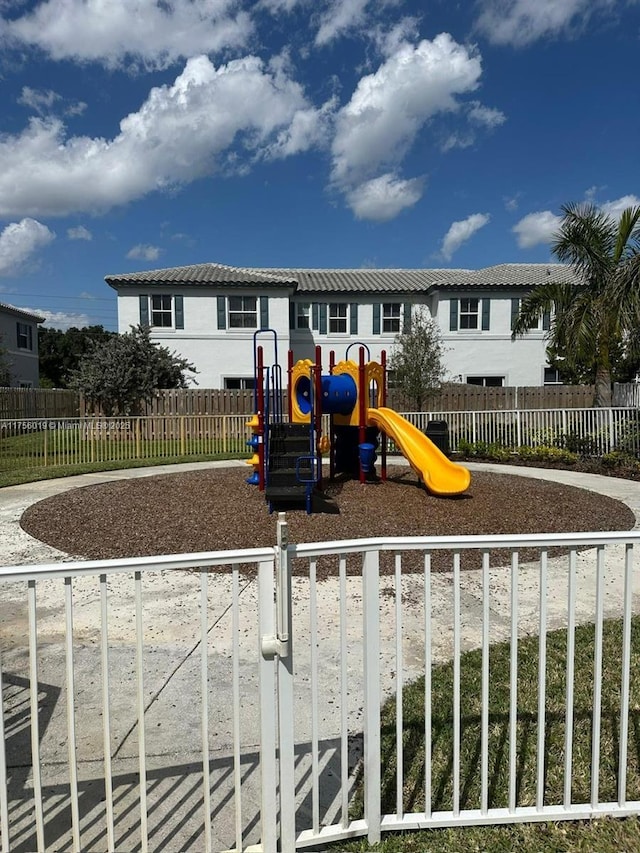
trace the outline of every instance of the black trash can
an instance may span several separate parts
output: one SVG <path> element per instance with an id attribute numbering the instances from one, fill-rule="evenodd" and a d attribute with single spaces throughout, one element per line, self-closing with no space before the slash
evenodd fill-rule
<path id="1" fill-rule="evenodd" d="M 449 442 L 449 433 L 447 421 L 430 420 L 427 424 L 425 434 L 435 445 L 442 453 L 448 456 L 450 451 Z"/>

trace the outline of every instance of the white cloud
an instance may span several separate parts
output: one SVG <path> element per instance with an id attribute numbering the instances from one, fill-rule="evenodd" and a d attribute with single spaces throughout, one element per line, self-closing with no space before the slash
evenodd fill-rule
<path id="1" fill-rule="evenodd" d="M 441 150 L 445 152 L 455 148 L 462 149 L 470 147 L 476 142 L 477 130 L 479 128 L 490 131 L 506 122 L 506 115 L 498 109 L 485 106 L 475 99 L 460 110 L 467 121 L 467 125 L 448 133 L 440 145 Z"/>
<path id="2" fill-rule="evenodd" d="M 13 275 L 17 273 L 23 264 L 39 250 L 55 239 L 55 234 L 40 222 L 30 218 L 25 218 L 19 222 L 9 223 L 0 234 L 0 275 Z"/>
<path id="3" fill-rule="evenodd" d="M 271 12 L 275 14 L 282 12 L 291 12 L 296 6 L 304 4 L 308 2 L 308 0 L 262 0 L 258 5 L 267 9 Z"/>
<path id="4" fill-rule="evenodd" d="M 191 58 L 173 84 L 154 88 L 140 109 L 121 120 L 119 134 L 114 138 L 67 137 L 61 120 L 32 118 L 22 134 L 0 136 L 0 216 L 58 216 L 85 211 L 98 212 L 137 199 L 155 190 L 177 187 L 223 168 L 240 171 L 258 157 L 263 156 L 282 131 L 298 128 L 282 146 L 280 156 L 286 155 L 287 145 L 298 150 L 313 141 L 313 133 L 306 137 L 297 123 L 305 127 L 299 112 L 308 119 L 309 105 L 300 86 L 286 74 L 280 64 L 269 68 L 256 56 L 235 60 L 217 68 L 204 56 Z"/>
<path id="5" fill-rule="evenodd" d="M 45 317 L 45 321 L 44 325 L 64 331 L 72 327 L 81 328 L 91 325 L 92 321 L 88 315 L 84 313 L 74 312 L 55 312 L 43 309 L 38 308 L 34 309 L 29 309 L 40 315 Z"/>
<path id="6" fill-rule="evenodd" d="M 489 214 L 476 213 L 471 215 L 464 220 L 456 221 L 452 223 L 442 242 L 441 249 L 441 254 L 448 262 L 454 253 L 461 245 L 472 237 L 478 230 L 487 225 L 490 220 Z"/>
<path id="7" fill-rule="evenodd" d="M 404 180 L 388 173 L 365 182 L 348 192 L 347 199 L 350 207 L 357 218 L 375 221 L 387 221 L 398 215 L 401 211 L 414 205 L 422 197 L 423 180 L 419 178 Z"/>
<path id="8" fill-rule="evenodd" d="M 531 248 L 540 244 L 547 244 L 551 242 L 559 227 L 561 222 L 561 217 L 554 214 L 548 210 L 529 214 L 522 218 L 511 230 L 517 235 L 517 243 L 520 248 Z"/>
<path id="9" fill-rule="evenodd" d="M 614 10 L 620 5 L 620 0 L 482 0 L 481 5 L 481 12 L 477 21 L 477 27 L 493 44 L 510 44 L 514 46 L 524 46 L 544 37 L 552 37 L 571 32 L 586 25 L 593 14 L 609 10 Z"/>
<path id="10" fill-rule="evenodd" d="M 78 240 L 91 241 L 93 238 L 92 234 L 85 226 L 79 225 L 81 226 L 74 227 L 67 229 L 67 235 L 68 239 L 73 240 Z"/>
<path id="11" fill-rule="evenodd" d="M 518 209 L 521 193 L 519 192 L 512 196 L 504 196 L 503 200 L 506 210 L 510 212 L 514 212 Z"/>
<path id="12" fill-rule="evenodd" d="M 165 68 L 179 59 L 244 45 L 253 31 L 250 17 L 245 11 L 235 12 L 235 0 L 179 0 L 169 3 L 164 0 L 44 0 L 20 18 L 0 20 L 0 32 L 5 42 L 38 47 L 55 60 L 99 61 L 109 67 L 118 67 L 131 58 L 141 61 L 147 68 Z"/>
<path id="13" fill-rule="evenodd" d="M 399 20 L 395 25 L 390 28 L 388 20 L 383 24 L 378 25 L 373 31 L 374 40 L 381 53 L 384 57 L 390 56 L 396 52 L 404 42 L 412 42 L 417 40 L 419 36 L 419 19 L 414 17 L 407 16 Z"/>
<path id="14" fill-rule="evenodd" d="M 603 212 L 617 220 L 619 219 L 626 208 L 632 207 L 636 207 L 640 205 L 640 200 L 636 195 L 628 194 L 616 200 L 605 202 L 599 206 Z"/>
<path id="15" fill-rule="evenodd" d="M 333 97 L 318 109 L 312 107 L 298 110 L 294 115 L 290 124 L 278 133 L 274 142 L 268 146 L 264 153 L 267 158 L 282 158 L 297 154 L 316 146 L 324 146 L 327 142 L 333 122 L 334 115 L 337 104 L 337 98 Z"/>
<path id="16" fill-rule="evenodd" d="M 315 40 L 316 45 L 321 46 L 326 45 L 348 31 L 359 27 L 365 19 L 365 10 L 370 0 L 334 0 L 330 8 L 321 16 L 320 25 Z"/>
<path id="17" fill-rule="evenodd" d="M 20 97 L 17 100 L 18 103 L 33 110 L 42 116 L 50 114 L 54 111 L 54 106 L 59 107 L 61 112 L 65 115 L 71 116 L 80 115 L 85 111 L 87 104 L 80 101 L 75 101 L 65 102 L 61 95 L 51 90 L 38 90 L 26 86 L 22 88 Z"/>
<path id="18" fill-rule="evenodd" d="M 474 101 L 471 106 L 468 112 L 468 117 L 471 122 L 477 125 L 492 129 L 501 125 L 506 121 L 506 117 L 504 113 L 497 109 L 484 106 L 479 101 Z"/>
<path id="19" fill-rule="evenodd" d="M 153 261 L 157 260 L 161 253 L 161 248 L 147 244 L 137 244 L 129 250 L 126 257 L 130 259 L 139 259 L 147 261 Z"/>
<path id="20" fill-rule="evenodd" d="M 431 41 L 423 40 L 416 46 L 404 43 L 373 73 L 360 80 L 349 102 L 339 112 L 336 118 L 336 132 L 332 146 L 332 184 L 346 193 L 348 198 L 357 198 L 357 186 L 371 181 L 379 172 L 392 173 L 395 182 L 397 167 L 424 125 L 438 113 L 454 113 L 461 108 L 457 96 L 477 89 L 481 72 L 480 58 L 471 54 L 467 48 L 458 44 L 445 32 Z"/>

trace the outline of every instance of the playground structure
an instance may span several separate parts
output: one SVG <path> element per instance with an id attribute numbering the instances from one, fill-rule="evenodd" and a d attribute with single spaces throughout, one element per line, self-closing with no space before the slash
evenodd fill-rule
<path id="1" fill-rule="evenodd" d="M 315 349 L 315 361 L 304 359 L 294 363 L 292 350 L 288 351 L 287 374 L 287 420 L 283 413 L 282 370 L 278 360 L 276 331 L 269 329 L 254 333 L 255 414 L 248 424 L 254 433 L 248 443 L 254 453 L 247 462 L 255 469 L 247 481 L 264 491 L 271 510 L 278 503 L 304 501 L 308 514 L 312 511 L 313 493 L 322 488 L 322 454 L 329 453 L 329 479 L 342 472 L 364 482 L 378 480 L 375 465 L 380 450 L 380 479 L 386 480 L 388 439 L 392 440 L 430 493 L 440 496 L 458 495 L 466 491 L 470 482 L 469 470 L 451 461 L 425 434 L 391 408 L 386 407 L 386 353 L 382 351 L 380 363 L 371 360 L 368 346 L 354 342 L 347 347 L 345 359 L 336 363 L 334 352 L 330 353 L 328 374 L 322 374 L 322 351 L 318 345 Z M 274 361 L 265 366 L 263 346 L 257 343 L 261 335 L 273 336 Z M 358 362 L 349 359 L 349 350 L 358 346 Z M 323 434 L 323 416 L 329 416 L 329 430 Z"/>

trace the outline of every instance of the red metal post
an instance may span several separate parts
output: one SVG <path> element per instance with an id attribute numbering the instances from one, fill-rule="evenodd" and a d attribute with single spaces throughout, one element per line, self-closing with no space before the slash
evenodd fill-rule
<path id="1" fill-rule="evenodd" d="M 290 423 L 292 421 L 293 407 L 293 398 L 292 377 L 294 362 L 293 351 L 288 349 L 287 386 L 287 396 L 288 418 Z"/>
<path id="2" fill-rule="evenodd" d="M 332 481 L 335 477 L 335 469 L 336 465 L 335 456 L 335 446 L 334 423 L 334 415 L 330 414 L 330 439 L 329 462 L 329 476 Z M 329 354 L 329 374 L 333 375 L 335 367 L 335 351 L 331 350 Z"/>
<path id="3" fill-rule="evenodd" d="M 379 390 L 378 395 L 379 399 L 378 403 L 378 407 L 382 407 L 386 406 L 386 402 L 387 390 L 386 385 L 387 359 L 386 350 L 381 350 L 382 386 Z M 381 477 L 382 481 L 386 481 L 387 477 L 387 451 L 388 447 L 387 436 L 385 432 L 381 430 Z"/>
<path id="4" fill-rule="evenodd" d="M 366 434 L 365 427 L 367 404 L 365 395 L 368 391 L 366 384 L 365 351 L 364 347 L 359 347 L 359 354 L 358 385 L 358 409 L 359 431 L 359 444 L 365 443 Z M 365 483 L 365 473 L 359 458 L 359 483 Z"/>
<path id="5" fill-rule="evenodd" d="M 265 486 L 265 432 L 264 409 L 264 373 L 263 348 L 258 345 L 257 352 L 257 367 L 256 371 L 257 393 L 257 402 L 258 430 L 259 442 L 258 447 L 259 469 L 259 490 L 264 492 Z"/>
<path id="6" fill-rule="evenodd" d="M 315 423 L 311 425 L 315 430 L 315 437 L 316 443 L 315 448 L 316 456 L 320 459 L 320 453 L 319 449 L 322 432 L 322 350 L 320 346 L 315 346 L 315 362 L 314 366 L 315 374 L 313 378 L 315 383 L 315 395 L 314 417 Z M 318 479 L 318 489 L 322 490 L 322 465 L 320 461 Z"/>

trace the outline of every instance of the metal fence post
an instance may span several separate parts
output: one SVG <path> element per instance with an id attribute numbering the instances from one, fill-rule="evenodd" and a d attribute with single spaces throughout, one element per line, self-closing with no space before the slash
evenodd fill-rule
<path id="1" fill-rule="evenodd" d="M 368 843 L 373 844 L 379 842 L 381 835 L 381 772 L 380 705 L 381 701 L 380 686 L 380 627 L 379 604 L 379 552 L 369 551 L 365 553 L 363 567 L 363 630 L 365 694 L 364 721 L 364 761 L 365 817 L 368 829 Z"/>

